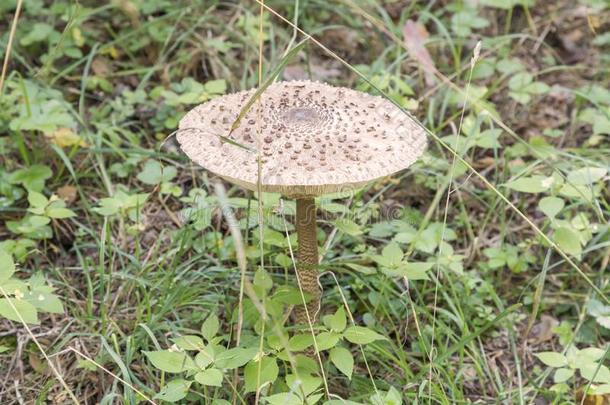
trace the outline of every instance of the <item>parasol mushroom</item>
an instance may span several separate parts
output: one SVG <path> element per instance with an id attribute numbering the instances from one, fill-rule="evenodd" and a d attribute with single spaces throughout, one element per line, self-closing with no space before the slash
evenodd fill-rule
<path id="1" fill-rule="evenodd" d="M 321 290 L 318 280 L 318 248 L 316 238 L 316 216 L 315 197 L 323 194 L 356 189 L 371 181 L 407 168 L 422 154 L 426 145 L 425 133 L 419 125 L 386 99 L 349 89 L 310 81 L 291 81 L 272 84 L 261 95 L 257 104 L 242 117 L 238 127 L 231 132 L 232 125 L 255 93 L 255 89 L 222 96 L 195 107 L 180 121 L 177 139 L 182 149 L 190 159 L 226 180 L 251 190 L 257 190 L 258 176 L 258 154 L 252 151 L 260 151 L 262 170 L 260 177 L 262 191 L 279 193 L 296 200 L 296 228 L 298 241 L 297 264 L 297 275 L 300 286 L 311 298 L 307 305 L 310 318 L 314 323 L 320 310 Z M 295 309 L 297 323 L 307 323 L 307 315 L 302 305 Z"/>

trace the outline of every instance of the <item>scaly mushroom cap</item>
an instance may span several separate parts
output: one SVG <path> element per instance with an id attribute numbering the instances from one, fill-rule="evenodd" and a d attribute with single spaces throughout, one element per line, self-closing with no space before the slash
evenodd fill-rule
<path id="1" fill-rule="evenodd" d="M 230 135 L 230 140 L 247 148 L 242 148 L 221 138 L 229 136 L 231 126 L 256 90 L 244 91 L 216 98 L 193 109 L 180 121 L 177 137 L 183 151 L 194 161 L 214 173 L 234 183 L 256 191 L 258 173 L 257 150 L 261 152 L 262 169 L 261 182 L 263 191 L 281 193 L 290 197 L 314 196 L 357 188 L 373 180 L 407 168 L 422 154 L 426 145 L 425 133 L 413 120 L 384 98 L 345 88 L 309 81 L 291 81 L 272 84 L 266 89 Z"/>

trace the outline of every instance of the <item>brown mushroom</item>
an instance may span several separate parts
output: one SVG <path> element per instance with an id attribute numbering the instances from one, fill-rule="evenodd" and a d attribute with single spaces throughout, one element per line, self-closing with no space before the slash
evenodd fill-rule
<path id="1" fill-rule="evenodd" d="M 307 306 L 311 321 L 315 322 L 320 308 L 321 292 L 318 280 L 318 248 L 316 238 L 316 218 L 315 197 L 323 194 L 356 189 L 373 180 L 386 176 L 410 166 L 422 153 L 426 145 L 425 133 L 420 126 L 390 102 L 383 98 L 344 88 L 308 81 L 277 82 L 268 87 L 230 136 L 232 141 L 248 148 L 239 147 L 223 138 L 230 133 L 230 127 L 253 94 L 255 89 L 219 97 L 194 108 L 180 122 L 177 137 L 183 151 L 194 161 L 222 178 L 251 190 L 257 190 L 258 175 L 257 156 L 252 150 L 260 150 L 263 158 L 261 184 L 263 192 L 278 192 L 297 201 L 296 228 L 298 237 L 297 274 L 302 289 L 312 297 Z M 306 323 L 308 319 L 303 306 L 296 307 L 296 323 Z"/>

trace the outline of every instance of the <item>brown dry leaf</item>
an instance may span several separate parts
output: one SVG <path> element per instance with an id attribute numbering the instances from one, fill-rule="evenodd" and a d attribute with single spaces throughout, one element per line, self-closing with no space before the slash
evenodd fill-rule
<path id="1" fill-rule="evenodd" d="M 69 185 L 65 185 L 61 187 L 59 187 L 56 191 L 56 193 L 59 198 L 63 200 L 69 205 L 75 201 L 77 197 L 77 191 L 76 187 Z"/>
<path id="2" fill-rule="evenodd" d="M 434 74 L 436 68 L 430 55 L 424 44 L 429 35 L 425 27 L 421 24 L 409 19 L 406 22 L 403 28 L 403 34 L 405 46 L 411 55 L 421 66 L 424 72 L 425 82 L 427 86 L 433 85 L 435 81 Z"/>
<path id="3" fill-rule="evenodd" d="M 553 329 L 554 328 L 559 325 L 559 321 L 553 317 L 546 315 L 542 315 L 540 322 L 536 323 L 532 328 L 529 334 L 529 338 L 533 344 L 539 344 L 543 342 L 548 341 L 552 339 L 554 334 Z"/>
<path id="4" fill-rule="evenodd" d="M 601 395 L 589 394 L 584 395 L 584 390 L 586 387 L 585 385 L 577 390 L 575 394 L 576 400 L 578 404 L 589 405 L 610 405 L 610 394 L 605 394 Z"/>
<path id="5" fill-rule="evenodd" d="M 497 160 L 493 157 L 487 156 L 485 156 L 475 162 L 475 168 L 480 169 L 485 169 L 496 164 Z"/>
<path id="6" fill-rule="evenodd" d="M 109 60 L 103 57 L 95 57 L 92 62 L 91 67 L 91 68 L 93 72 L 96 76 L 106 77 L 111 71 Z"/>
<path id="7" fill-rule="evenodd" d="M 139 26 L 140 22 L 140 15 L 139 11 L 137 7 L 133 2 L 126 0 L 118 0 L 115 4 L 124 14 L 128 16 L 131 21 L 132 25 Z"/>
<path id="8" fill-rule="evenodd" d="M 171 84 L 170 67 L 168 63 L 163 69 L 161 76 L 161 81 L 162 85 L 166 88 L 169 88 Z"/>
<path id="9" fill-rule="evenodd" d="M 45 135 L 49 140 L 52 143 L 62 148 L 66 147 L 75 146 L 75 145 L 83 147 L 89 146 L 88 145 L 85 140 L 75 133 L 71 128 L 62 127 L 50 133 L 45 133 Z"/>
<path id="10" fill-rule="evenodd" d="M 333 50 L 340 54 L 353 55 L 358 52 L 359 38 L 357 33 L 353 30 L 346 27 L 338 27 L 326 30 L 324 34 L 325 41 L 330 44 L 333 44 Z"/>
<path id="11" fill-rule="evenodd" d="M 40 359 L 37 355 L 33 353 L 29 353 L 28 358 L 28 362 L 31 367 L 38 373 L 42 373 L 46 370 L 47 364 Z"/>

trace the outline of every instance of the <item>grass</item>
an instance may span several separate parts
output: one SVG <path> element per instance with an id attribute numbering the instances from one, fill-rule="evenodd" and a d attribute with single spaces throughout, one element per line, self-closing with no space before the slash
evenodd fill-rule
<path id="1" fill-rule="evenodd" d="M 608 45 L 595 3 L 582 1 L 588 17 L 574 15 L 568 2 L 539 2 L 535 7 L 473 7 L 460 3 L 343 2 L 272 1 L 235 4 L 197 2 L 179 7 L 160 1 L 87 7 L 62 1 L 41 10 L 25 2 L 21 16 L 13 18 L 15 7 L 7 5 L 0 45 L 8 62 L 1 103 L 0 249 L 18 263 L 0 312 L 0 403 L 110 403 L 163 402 L 157 394 L 179 378 L 194 381 L 189 372 L 171 373 L 144 352 L 166 352 L 178 337 L 203 334 L 207 346 L 255 348 L 280 367 L 272 385 L 255 394 L 245 392 L 250 366 L 259 384 L 267 377 L 261 361 L 223 369 L 221 387 L 191 382 L 185 403 L 286 403 L 295 398 L 280 393 L 299 393 L 310 402 L 341 398 L 364 403 L 535 403 L 587 403 L 603 396 L 603 370 L 608 364 L 609 231 L 610 197 L 608 190 L 610 105 L 608 101 Z M 413 168 L 350 195 L 319 199 L 324 295 L 323 316 L 344 308 L 348 325 L 364 326 L 385 338 L 362 344 L 344 337 L 320 355 L 312 394 L 284 379 L 292 372 L 307 380 L 312 366 L 295 348 L 295 335 L 308 335 L 284 322 L 290 303 L 279 300 L 285 286 L 294 283 L 291 236 L 293 205 L 284 200 L 284 213 L 277 214 L 278 197 L 250 195 L 227 183 L 226 197 L 217 197 L 214 176 L 189 163 L 169 138 L 182 114 L 196 104 L 223 93 L 267 84 L 287 66 L 302 70 L 302 75 L 382 94 L 422 123 L 430 135 L 428 152 Z M 64 305 L 61 312 L 48 313 L 43 305 L 35 308 L 39 326 L 13 314 L 16 280 L 31 281 L 39 271 Z M 423 40 L 435 63 L 435 83 L 427 86 L 420 65 L 403 40 L 402 28 L 408 18 L 424 25 L 430 36 Z M 62 218 L 47 209 L 48 225 L 31 225 L 28 194 L 59 195 L 66 185 L 75 197 L 59 196 L 73 215 Z M 558 366 L 535 355 L 548 352 L 571 358 L 571 347 L 606 351 L 587 364 Z M 379 257 L 399 254 L 404 259 L 428 268 L 422 278 L 385 266 Z M 337 348 L 347 350 L 354 363 L 350 379 L 340 370 Z M 220 328 L 207 339 L 201 325 L 216 314 Z M 574 366 L 577 373 L 562 383 L 555 370 Z M 473 71 L 470 64 L 476 42 L 483 44 Z M 325 322 L 311 329 L 318 333 L 335 331 Z M 513 78 L 519 73 L 533 76 L 525 85 Z M 585 373 L 595 363 L 599 380 Z M 16 27 L 12 48 L 8 46 L 11 27 Z M 223 79 L 227 89 L 208 83 Z M 571 23 L 553 22 L 551 14 Z M 227 226 L 233 214 L 239 225 Z"/>

